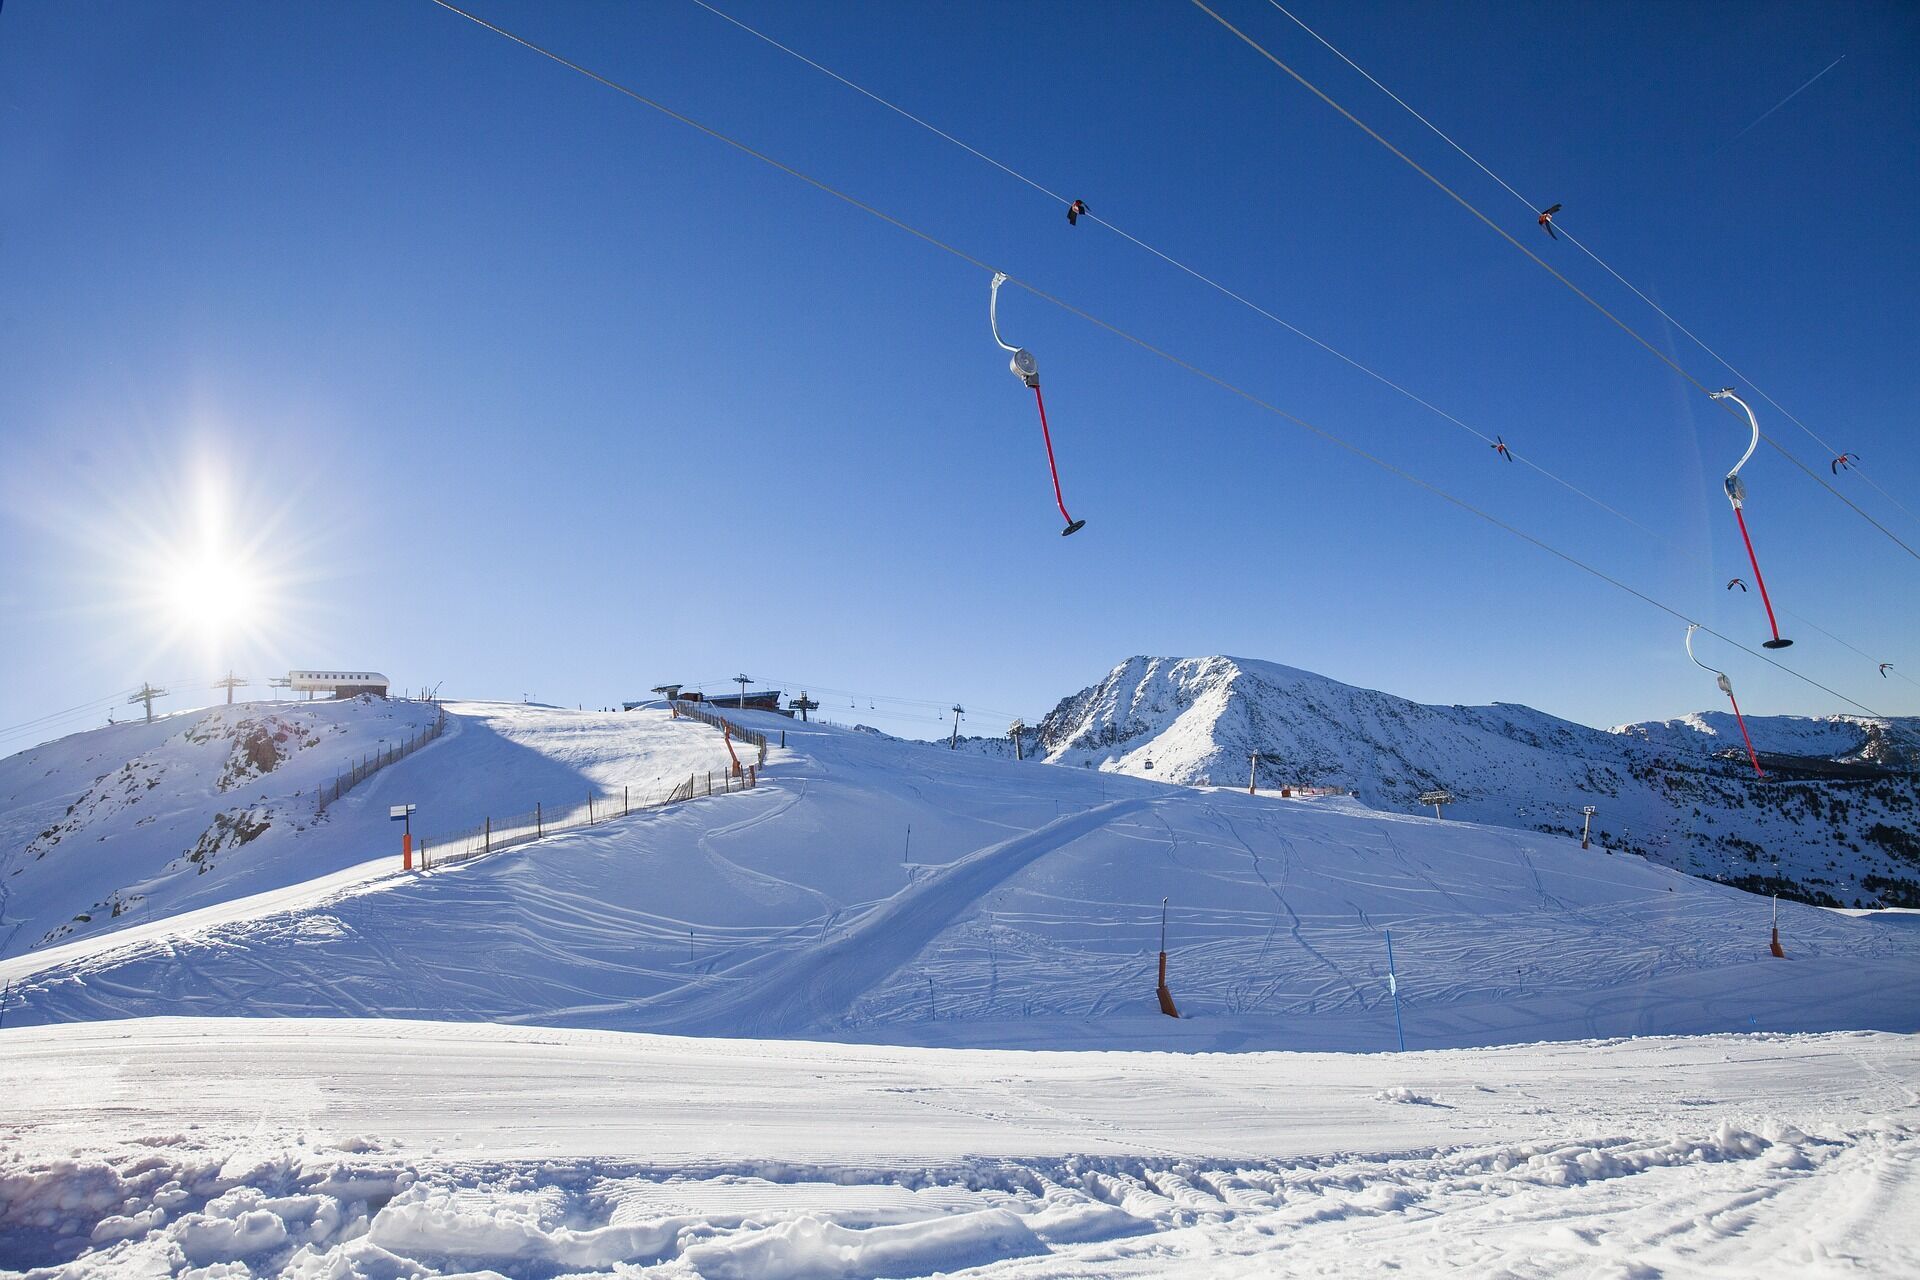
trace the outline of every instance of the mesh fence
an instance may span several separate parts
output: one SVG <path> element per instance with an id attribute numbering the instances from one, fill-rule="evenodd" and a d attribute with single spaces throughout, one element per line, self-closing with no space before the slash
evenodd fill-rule
<path id="1" fill-rule="evenodd" d="M 675 715 L 692 719 L 705 723 L 723 732 L 734 742 L 742 742 L 757 749 L 756 764 L 764 767 L 768 750 L 768 739 L 764 733 L 746 729 L 698 703 L 681 700 L 676 700 L 670 704 Z"/>
<path id="2" fill-rule="evenodd" d="M 444 709 L 440 709 L 433 723 L 417 734 L 412 734 L 403 742 L 377 752 L 364 755 L 350 767 L 319 788 L 316 800 L 316 814 L 324 814 L 330 805 L 368 776 L 406 757 L 441 736 L 447 724 L 447 715 Z"/>
<path id="3" fill-rule="evenodd" d="M 482 824 L 463 830 L 416 838 L 416 852 L 422 869 L 458 862 L 540 839 L 557 832 L 597 825 L 703 796 L 751 789 L 757 785 L 757 765 L 737 775 L 724 771 L 693 774 L 669 788 L 651 782 L 645 790 L 622 786 L 589 794 L 581 800 L 551 805 L 539 803 L 530 811 L 486 818 Z"/>

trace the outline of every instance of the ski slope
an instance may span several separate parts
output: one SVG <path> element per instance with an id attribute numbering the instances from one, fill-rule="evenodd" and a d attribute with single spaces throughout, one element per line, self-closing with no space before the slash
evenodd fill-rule
<path id="1" fill-rule="evenodd" d="M 1389 1049 L 1400 1042 L 1385 947 L 1392 932 L 1406 1044 L 1421 1049 L 1605 1036 L 1750 1031 L 1911 1030 L 1920 1025 L 1920 934 L 1902 916 L 1781 904 L 1786 960 L 1768 957 L 1768 900 L 1559 837 L 1378 811 L 1346 799 L 1293 800 L 1160 784 L 1086 769 L 1008 762 L 824 726 L 742 716 L 786 737 L 757 790 L 656 810 L 424 874 L 389 875 L 159 933 L 0 962 L 8 1026 L 159 1015 L 410 1017 L 697 1034 L 994 1047 Z M 640 710 L 582 735 L 571 768 L 591 773 L 602 750 L 632 761 L 635 740 L 698 731 L 690 746 L 716 746 L 713 731 Z M 1171 983 L 1184 1018 L 1160 1017 L 1153 996 L 1161 898 L 1169 899 Z"/>
<path id="2" fill-rule="evenodd" d="M 0 1268 L 61 1267 L 60 1276 L 419 1276 L 447 1274 L 793 1277 L 1229 1277 L 1379 1274 L 1505 1276 L 1910 1275 L 1920 1266 L 1920 1042 L 1885 1034 L 1714 1036 L 1382 1055 L 1083 1053 L 929 1050 L 407 1022 L 158 1019 L 0 1033 L 0 1075 L 18 1088 L 0 1119 Z"/>
<path id="3" fill-rule="evenodd" d="M 658 716 L 634 717 L 503 703 L 450 703 L 447 732 L 417 752 L 368 777 L 318 816 L 316 790 L 361 759 L 431 727 L 436 710 L 426 703 L 364 698 L 338 702 L 242 703 L 72 735 L 0 761 L 0 957 L 107 934 L 334 875 L 396 850 L 399 836 L 387 819 L 389 804 L 416 803 L 416 832 L 478 825 L 487 815 L 529 811 L 537 801 L 573 807 L 591 790 L 632 785 L 636 798 L 663 789 L 692 772 L 726 767 L 725 749 L 711 729 Z"/>

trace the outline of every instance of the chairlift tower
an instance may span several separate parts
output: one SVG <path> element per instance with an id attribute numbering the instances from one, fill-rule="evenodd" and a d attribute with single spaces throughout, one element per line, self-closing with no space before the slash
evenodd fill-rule
<path id="1" fill-rule="evenodd" d="M 1440 788 L 1423 792 L 1418 798 L 1418 802 L 1423 805 L 1432 805 L 1435 810 L 1436 819 L 1440 819 L 1442 815 L 1442 806 L 1452 803 L 1454 799 L 1450 791 L 1444 788 Z"/>
<path id="2" fill-rule="evenodd" d="M 1023 721 L 1017 718 L 1009 726 L 1008 733 L 1015 747 L 1017 760 L 1024 760 L 1021 735 L 1026 727 Z"/>
<path id="3" fill-rule="evenodd" d="M 168 691 L 154 688 L 148 683 L 143 683 L 143 687 L 128 700 L 129 705 L 138 703 L 144 704 L 146 723 L 152 723 L 152 701 L 157 698 L 168 696 Z"/>
<path id="4" fill-rule="evenodd" d="M 231 669 L 224 678 L 214 681 L 212 687 L 226 689 L 226 704 L 230 706 L 233 702 L 233 690 L 238 687 L 246 687 L 249 683 L 247 678 L 236 676 Z"/>
<path id="5" fill-rule="evenodd" d="M 744 674 L 738 674 L 731 680 L 741 685 L 742 690 L 738 706 L 743 712 L 746 708 L 746 696 L 747 690 L 752 678 Z"/>
<path id="6" fill-rule="evenodd" d="M 812 700 L 808 692 L 804 690 L 800 697 L 789 701 L 789 710 L 798 710 L 804 723 L 808 722 L 808 712 L 812 709 L 817 709 L 821 704 L 816 700 Z"/>
<path id="7" fill-rule="evenodd" d="M 1582 812 L 1584 816 L 1581 848 L 1587 850 L 1590 846 L 1590 824 L 1598 809 L 1591 804 L 1583 807 Z"/>
<path id="8" fill-rule="evenodd" d="M 952 732 L 950 736 L 950 750 L 957 749 L 957 734 L 959 722 L 964 713 L 963 707 L 956 703 L 951 709 L 954 715 L 954 720 Z"/>

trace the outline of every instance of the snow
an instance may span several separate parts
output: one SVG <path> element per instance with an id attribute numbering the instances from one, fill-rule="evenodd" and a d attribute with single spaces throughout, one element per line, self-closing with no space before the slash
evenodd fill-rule
<path id="1" fill-rule="evenodd" d="M 1012 762 L 763 716 L 787 734 L 757 789 L 653 810 L 430 872 L 343 879 L 328 894 L 292 891 L 159 929 L 1 960 L 6 1026 L 172 1014 L 420 1017 L 695 1034 L 987 1047 L 1386 1049 L 1397 1044 L 1384 935 L 1392 931 L 1407 1045 L 1423 1049 L 1610 1035 L 1913 1028 L 1920 1023 L 1920 935 L 1901 920 L 1781 903 L 1784 961 L 1768 956 L 1769 901 L 1562 837 L 1377 811 L 1349 799 L 1294 800 L 1174 786 L 1081 769 Z M 1183 1018 L 1160 1017 L 1154 999 L 1161 898 L 1169 898 L 1169 979 Z M 640 711 L 620 717 L 638 741 L 697 729 L 689 749 L 715 745 L 713 730 Z"/>
<path id="2" fill-rule="evenodd" d="M 157 1019 L 15 1030 L 0 1035 L 0 1075 L 19 1086 L 0 1124 L 0 1267 L 69 1266 L 68 1275 L 206 1275 L 198 1267 L 246 1267 L 245 1274 L 389 1277 L 491 1271 L 512 1275 L 915 1277 L 976 1267 L 982 1277 L 1297 1275 L 1401 1270 L 1414 1274 L 1906 1274 L 1920 1264 L 1913 1210 L 1920 1198 L 1920 1040 L 1885 1034 L 1712 1036 L 1368 1055 L 964 1051 L 715 1039 L 418 1022 Z"/>
<path id="3" fill-rule="evenodd" d="M 1920 913 L 1780 904 L 1784 960 L 1767 955 L 1771 903 L 1624 850 L 1515 826 L 1515 797 L 1537 806 L 1590 768 L 1626 806 L 1645 742 L 1581 730 L 1625 753 L 1606 765 L 1582 738 L 1523 708 L 1413 710 L 1375 693 L 1353 700 L 1280 668 L 1291 700 L 1255 698 L 1210 666 L 1207 717 L 1133 741 L 1116 728 L 1100 769 L 1001 758 L 743 712 L 736 718 L 785 737 L 755 789 L 635 813 L 470 861 L 399 872 L 384 806 L 412 800 L 425 833 L 623 785 L 650 788 L 723 763 L 718 734 L 655 709 L 612 714 L 460 703 L 444 738 L 362 783 L 317 823 L 303 806 L 348 745 L 411 723 L 407 704 L 259 705 L 72 738 L 0 764 L 2 882 L 0 987 L 0 1274 L 398 1280 L 433 1275 L 722 1277 L 1464 1275 L 1916 1274 L 1920 1260 Z M 1360 797 L 1297 798 L 1159 781 L 1232 742 L 1223 725 L 1284 713 L 1357 728 L 1373 753 Z M 1469 797 L 1443 820 L 1380 806 L 1424 751 L 1450 761 Z M 268 821 L 260 835 L 182 864 L 183 852 L 236 809 Z M 235 767 L 268 714 L 298 747 L 266 769 Z M 1161 676 L 1141 670 L 1134 711 L 1104 699 L 1106 724 L 1158 723 Z M 1729 802 L 1713 815 L 1772 840 L 1814 828 Z M 1153 1000 L 1164 896 L 1171 983 L 1183 1017 L 1161 1017 Z M 123 913 L 65 930 L 75 908 L 117 894 Z M 1398 1043 L 1385 942 L 1391 930 L 1408 1053 Z M 1727 800 L 1711 764 L 1674 768 Z M 34 845 L 50 814 L 70 823 L 60 840 Z M 1153 774 L 1127 775 L 1150 745 Z"/>
<path id="4" fill-rule="evenodd" d="M 342 702 L 253 702 L 69 736 L 0 761 L 0 958 L 244 898 L 353 868 L 398 848 L 398 830 L 386 820 L 389 804 L 416 802 L 415 831 L 420 834 L 475 826 L 490 814 L 518 813 L 540 802 L 572 808 L 591 790 L 632 786 L 635 798 L 665 789 L 691 772 L 725 768 L 725 748 L 711 729 L 658 715 L 640 717 L 484 702 L 448 703 L 449 727 L 440 740 L 370 776 L 317 818 L 315 791 L 358 760 L 430 727 L 436 714 L 429 704 L 357 698 Z M 280 758 L 263 771 L 248 762 L 245 739 L 256 728 L 281 735 Z M 247 839 L 226 832 L 241 814 L 248 817 Z"/>
<path id="5" fill-rule="evenodd" d="M 1536 831 L 1579 832 L 1583 805 L 1598 808 L 1593 830 L 1602 841 L 1683 869 L 1757 886 L 1763 880 L 1833 905 L 1920 905 L 1915 849 L 1899 839 L 1916 824 L 1912 773 L 1920 767 L 1920 720 L 1908 718 L 1754 716 L 1747 723 L 1761 752 L 1855 766 L 1848 779 L 1799 776 L 1790 769 L 1763 782 L 1754 780 L 1731 715 L 1716 711 L 1603 732 L 1515 704 L 1429 706 L 1279 664 L 1232 657 L 1142 657 L 1118 664 L 1102 681 L 1062 701 L 1028 736 L 1026 752 L 1052 762 L 1194 785 L 1247 785 L 1250 752 L 1261 752 L 1260 787 L 1319 785 L 1346 788 L 1374 807 L 1416 813 L 1421 792 L 1446 788 L 1456 797 L 1446 816 Z M 1011 754 L 1002 738 L 967 740 L 967 749 L 995 758 Z"/>

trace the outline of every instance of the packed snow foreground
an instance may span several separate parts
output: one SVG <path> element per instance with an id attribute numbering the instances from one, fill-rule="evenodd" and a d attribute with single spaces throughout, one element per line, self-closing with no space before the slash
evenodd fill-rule
<path id="1" fill-rule="evenodd" d="M 1004 1276 L 1259 1275 L 1364 1271 L 1626 1275 L 1920 1270 L 1920 931 L 1913 915 L 1782 905 L 1783 959 L 1770 957 L 1768 901 L 1574 839 L 1375 810 L 1348 798 L 1281 799 L 968 754 L 768 716 L 735 718 L 785 739 L 756 789 L 643 811 L 459 864 L 401 873 L 383 807 L 411 801 L 455 827 L 597 787 L 727 767 L 719 733 L 655 710 L 609 715 L 455 704 L 452 729 L 307 823 L 226 851 L 212 872 L 168 868 L 180 849 L 140 841 L 143 799 L 101 807 L 97 827 L 0 868 L 40 936 L 0 961 L 0 1267 L 68 1274 L 410 1276 L 450 1273 L 878 1277 L 965 1271 Z M 57 934 L 49 923 L 136 875 L 149 884 L 139 912 Z M 74 789 L 35 783 L 0 823 L 28 828 L 72 802 Z M 218 777 L 197 788 L 177 774 L 175 835 L 223 807 Z M 1153 997 L 1163 897 L 1177 1019 L 1160 1016 Z M 142 725 L 141 753 L 198 749 Z M 256 806 L 299 812 L 249 776 Z M 379 705 L 337 714 L 363 732 Z"/>

